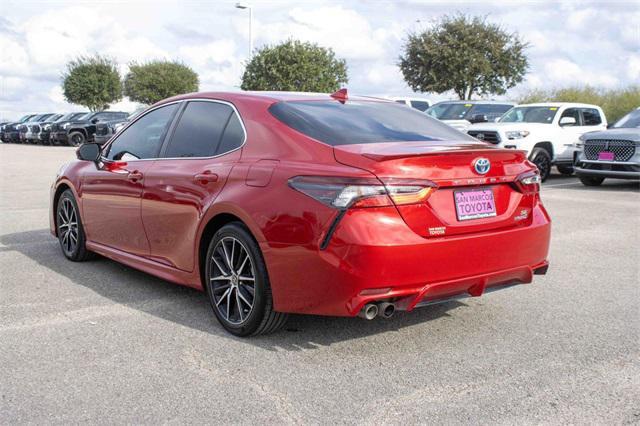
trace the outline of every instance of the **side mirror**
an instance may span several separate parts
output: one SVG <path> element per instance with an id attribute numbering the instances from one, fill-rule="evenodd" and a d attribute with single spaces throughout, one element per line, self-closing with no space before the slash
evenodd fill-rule
<path id="1" fill-rule="evenodd" d="M 85 143 L 80 146 L 76 151 L 76 155 L 79 160 L 95 162 L 98 162 L 101 156 L 100 148 L 98 144 L 94 143 Z"/>
<path id="2" fill-rule="evenodd" d="M 101 120 L 98 118 L 93 118 L 91 121 L 92 124 L 95 124 L 99 122 Z"/>
<path id="3" fill-rule="evenodd" d="M 577 124 L 575 117 L 562 117 L 559 122 L 559 125 L 562 126 L 572 126 Z"/>
<path id="4" fill-rule="evenodd" d="M 476 123 L 484 123 L 489 121 L 486 115 L 482 114 L 475 114 L 477 115 L 473 115 L 471 119 L 469 120 L 471 124 Z"/>

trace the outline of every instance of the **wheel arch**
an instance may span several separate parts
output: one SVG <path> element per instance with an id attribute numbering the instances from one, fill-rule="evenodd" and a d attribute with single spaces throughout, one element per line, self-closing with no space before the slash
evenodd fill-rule
<path id="1" fill-rule="evenodd" d="M 230 223 L 235 222 L 242 224 L 257 244 L 259 244 L 259 238 L 256 234 L 261 234 L 256 227 L 249 224 L 248 218 L 238 212 L 234 212 L 227 210 L 221 210 L 211 215 L 202 228 L 198 241 L 196 254 L 197 258 L 197 270 L 199 274 L 201 283 L 206 292 L 206 287 L 204 281 L 204 273 L 206 265 L 205 258 L 208 250 L 209 242 L 215 233 L 224 226 Z"/>
<path id="2" fill-rule="evenodd" d="M 88 133 L 86 129 L 82 127 L 77 127 L 73 128 L 70 128 L 67 133 L 69 137 L 72 133 L 76 132 L 79 132 L 83 134 L 86 140 L 88 140 Z"/>
<path id="3" fill-rule="evenodd" d="M 75 188 L 72 183 L 66 180 L 62 180 L 57 183 L 51 202 L 51 217 L 53 228 L 52 227 L 53 233 L 57 238 L 57 218 L 56 214 L 58 203 L 62 194 L 67 190 L 71 190 L 78 206 L 79 213 L 82 218 L 82 209 L 79 197 L 77 192 Z"/>
<path id="4" fill-rule="evenodd" d="M 541 141 L 543 142 L 538 142 L 534 144 L 531 151 L 536 148 L 542 148 L 546 150 L 549 154 L 553 162 L 554 156 L 554 151 L 552 142 L 548 141 Z"/>

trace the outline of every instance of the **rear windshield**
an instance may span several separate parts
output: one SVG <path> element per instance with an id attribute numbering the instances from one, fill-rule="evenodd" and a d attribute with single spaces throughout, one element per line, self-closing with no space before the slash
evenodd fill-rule
<path id="1" fill-rule="evenodd" d="M 332 146 L 339 145 L 402 141 L 408 142 L 452 140 L 476 140 L 436 120 L 417 110 L 393 102 L 349 101 L 343 104 L 337 101 L 290 101 L 273 104 L 269 109 L 274 116 L 288 126 L 308 136 Z"/>

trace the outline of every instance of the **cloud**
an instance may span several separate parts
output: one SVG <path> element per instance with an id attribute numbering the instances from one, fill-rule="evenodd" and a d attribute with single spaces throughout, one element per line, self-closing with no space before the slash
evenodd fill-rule
<path id="1" fill-rule="evenodd" d="M 550 1 L 520 2 L 424 1 L 413 0 L 358 2 L 320 0 L 312 2 L 253 2 L 253 39 L 256 48 L 294 38 L 333 48 L 339 58 L 346 58 L 349 71 L 349 88 L 352 93 L 402 95 L 411 93 L 396 64 L 407 32 L 426 29 L 444 15 L 459 12 L 483 16 L 511 32 L 517 32 L 531 45 L 527 52 L 532 68 L 523 83 L 510 91 L 510 97 L 531 87 L 549 88 L 581 84 L 613 87 L 637 83 L 640 77 L 640 8 L 621 2 L 598 2 Z M 247 11 L 235 9 L 233 2 L 208 2 L 168 0 L 160 3 L 142 1 L 128 3 L 126 10 L 109 3 L 83 3 L 61 0 L 54 3 L 40 2 L 13 2 L 0 19 L 0 118 L 35 111 L 65 111 L 82 109 L 64 102 L 60 87 L 60 76 L 68 61 L 80 55 L 104 54 L 118 60 L 120 71 L 125 74 L 131 61 L 141 62 L 162 58 L 181 60 L 199 73 L 202 90 L 237 90 L 248 54 L 249 18 Z M 427 93 L 431 99 L 443 97 Z"/>
<path id="2" fill-rule="evenodd" d="M 345 8 L 341 6 L 306 9 L 301 7 L 292 8 L 287 15 L 287 19 L 276 22 L 266 23 L 259 21 L 257 27 L 257 36 L 269 43 L 276 43 L 291 38 L 318 43 L 325 47 L 331 47 L 338 56 L 349 59 L 377 59 L 385 54 L 384 45 L 389 35 L 385 30 L 374 31 L 366 18 L 354 10 Z"/>

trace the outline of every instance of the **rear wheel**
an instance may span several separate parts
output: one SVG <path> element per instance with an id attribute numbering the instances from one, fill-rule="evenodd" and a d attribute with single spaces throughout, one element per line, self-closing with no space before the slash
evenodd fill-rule
<path id="1" fill-rule="evenodd" d="M 568 176 L 573 174 L 574 173 L 574 169 L 573 166 L 559 165 L 558 164 L 557 168 L 560 173 Z"/>
<path id="2" fill-rule="evenodd" d="M 532 152 L 530 157 L 532 162 L 538 167 L 542 181 L 545 181 L 549 177 L 551 169 L 551 157 L 549 153 L 546 149 L 542 148 L 534 148 Z"/>
<path id="3" fill-rule="evenodd" d="M 81 132 L 72 132 L 69 134 L 68 141 L 70 146 L 78 147 L 86 142 L 86 139 L 85 135 Z"/>
<path id="4" fill-rule="evenodd" d="M 215 315 L 224 328 L 232 334 L 239 336 L 259 335 L 273 332 L 283 326 L 288 316 L 273 310 L 273 300 L 266 268 L 259 247 L 243 225 L 236 222 L 224 226 L 213 236 L 207 252 L 205 276 L 205 284 L 208 296 Z"/>
<path id="5" fill-rule="evenodd" d="M 598 186 L 602 184 L 605 179 L 604 177 L 592 176 L 579 176 L 580 182 L 586 186 Z"/>
<path id="6" fill-rule="evenodd" d="M 86 238 L 79 213 L 76 201 L 71 190 L 67 189 L 61 196 L 58 202 L 56 210 L 56 223 L 58 239 L 63 253 L 67 259 L 74 261 L 83 261 L 89 259 L 93 254 L 86 249 Z"/>

